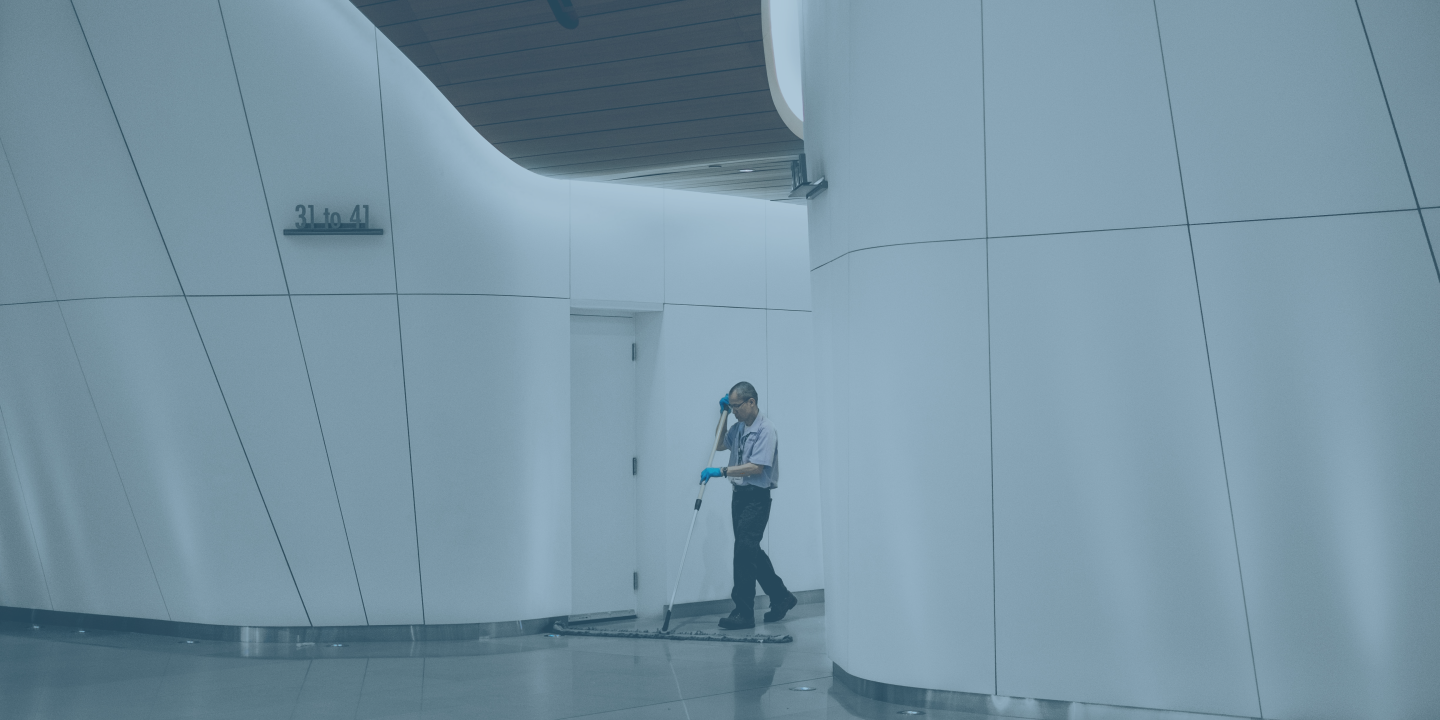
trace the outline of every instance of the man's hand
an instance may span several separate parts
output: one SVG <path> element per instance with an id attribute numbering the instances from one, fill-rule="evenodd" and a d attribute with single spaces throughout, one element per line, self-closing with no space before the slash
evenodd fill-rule
<path id="1" fill-rule="evenodd" d="M 702 484 L 706 484 L 710 479 L 723 476 L 722 468 L 712 467 L 711 468 L 707 468 L 702 471 L 700 482 Z"/>
<path id="2" fill-rule="evenodd" d="M 728 393 L 720 399 L 719 404 L 723 412 L 731 412 L 731 407 L 729 403 L 728 397 Z"/>

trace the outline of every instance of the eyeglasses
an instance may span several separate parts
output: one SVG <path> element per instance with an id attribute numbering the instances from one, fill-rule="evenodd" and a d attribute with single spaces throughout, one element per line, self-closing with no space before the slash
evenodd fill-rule
<path id="1" fill-rule="evenodd" d="M 753 402 L 755 398 L 748 398 L 741 402 L 737 403 L 733 402 L 733 401 L 729 403 L 732 410 L 736 408 L 743 407 L 747 403 Z"/>

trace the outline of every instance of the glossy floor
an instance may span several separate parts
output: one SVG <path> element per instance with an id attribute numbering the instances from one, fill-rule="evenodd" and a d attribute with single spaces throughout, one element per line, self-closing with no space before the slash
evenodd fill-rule
<path id="1" fill-rule="evenodd" d="M 351 643 L 340 647 L 204 642 L 189 644 L 175 638 L 11 623 L 0 624 L 0 716 L 8 720 L 102 718 L 106 720 L 392 718 L 615 718 L 697 720 L 713 718 L 894 718 L 910 708 L 865 700 L 831 683 L 831 662 L 824 649 L 822 604 L 798 606 L 787 620 L 759 631 L 795 636 L 793 644 L 767 644 L 529 636 L 491 640 L 414 643 Z M 716 616 L 678 620 L 675 630 L 713 630 Z M 928 710 L 928 718 L 976 718 L 982 716 Z"/>

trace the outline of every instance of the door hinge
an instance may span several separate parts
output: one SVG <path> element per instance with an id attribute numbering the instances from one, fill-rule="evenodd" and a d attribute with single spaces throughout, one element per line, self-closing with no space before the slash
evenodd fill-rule
<path id="1" fill-rule="evenodd" d="M 632 582 L 634 590 L 638 590 L 639 586 L 638 571 L 634 571 L 632 576 L 633 582 Z"/>
<path id="2" fill-rule="evenodd" d="M 632 361 L 636 361 L 638 358 L 638 349 L 636 343 L 632 343 L 632 348 L 631 346 L 632 354 Z"/>
<path id="3" fill-rule="evenodd" d="M 638 457 L 632 457 L 632 476 L 638 476 Z"/>

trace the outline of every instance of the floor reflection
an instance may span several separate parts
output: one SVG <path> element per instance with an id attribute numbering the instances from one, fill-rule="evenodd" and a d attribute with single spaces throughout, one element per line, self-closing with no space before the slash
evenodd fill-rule
<path id="1" fill-rule="evenodd" d="M 742 690 L 736 693 L 733 716 L 735 720 L 763 717 L 762 698 L 772 687 L 777 670 L 783 662 L 783 651 L 778 644 L 756 644 L 746 643 L 733 645 L 732 670 L 733 685 L 738 689 L 747 688 L 758 688 L 758 690 Z"/>
<path id="2" fill-rule="evenodd" d="M 377 718 L 396 719 L 493 718 L 619 720 L 747 720 L 759 718 L 825 719 L 894 717 L 900 707 L 856 699 L 842 688 L 831 688 L 831 660 L 825 655 L 822 605 L 802 605 L 762 632 L 792 634 L 793 644 L 724 643 L 545 636 L 421 643 L 347 643 L 342 646 L 186 642 L 177 638 L 0 623 L 0 716 L 8 720 L 79 718 L 169 720 Z M 718 617 L 686 618 L 676 629 L 689 631 L 714 629 Z M 974 717 L 928 710 L 930 719 Z M 813 687 L 814 691 L 790 691 L 796 686 Z"/>

